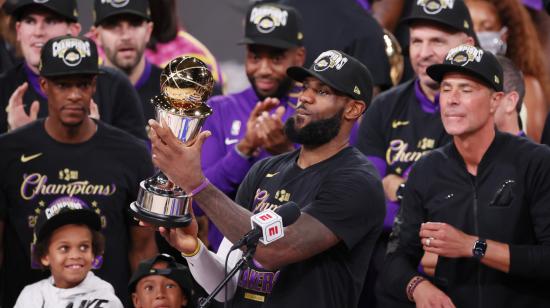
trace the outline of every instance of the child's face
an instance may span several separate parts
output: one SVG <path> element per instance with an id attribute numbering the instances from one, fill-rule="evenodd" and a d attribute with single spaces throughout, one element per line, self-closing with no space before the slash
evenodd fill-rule
<path id="1" fill-rule="evenodd" d="M 70 224 L 56 229 L 52 234 L 47 254 L 40 259 L 44 266 L 49 266 L 57 288 L 70 288 L 74 287 L 83 281 L 92 266 L 93 257 L 92 246 L 92 233 L 87 226 Z"/>
<path id="2" fill-rule="evenodd" d="M 148 308 L 159 307 L 178 308 L 185 307 L 188 301 L 178 283 L 173 280 L 161 275 L 152 275 L 142 278 L 136 285 L 136 289 L 132 296 L 133 303 L 136 308 Z M 152 267 L 158 269 L 166 268 L 166 263 L 160 262 Z"/>

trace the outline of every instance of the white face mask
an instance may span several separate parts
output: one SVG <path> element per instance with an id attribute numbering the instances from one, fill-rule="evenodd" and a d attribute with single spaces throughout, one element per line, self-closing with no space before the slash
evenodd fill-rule
<path id="1" fill-rule="evenodd" d="M 479 40 L 481 47 L 486 50 L 496 55 L 500 55 L 505 56 L 507 49 L 507 45 L 505 41 L 501 38 L 507 33 L 507 28 L 503 27 L 499 32 L 488 32 L 490 31 L 482 32 L 477 32 L 476 34 Z"/>

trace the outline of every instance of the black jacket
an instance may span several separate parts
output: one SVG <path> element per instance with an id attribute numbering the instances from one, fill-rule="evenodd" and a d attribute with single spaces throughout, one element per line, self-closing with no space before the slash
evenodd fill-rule
<path id="1" fill-rule="evenodd" d="M 419 229 L 422 222 L 446 222 L 468 234 L 509 244 L 510 250 L 510 272 L 506 273 L 488 267 L 473 258 L 451 258 L 439 257 L 433 283 L 449 296 L 457 307 L 550 307 L 550 212 L 550 149 L 545 146 L 537 145 L 527 139 L 497 132 L 496 136 L 480 163 L 475 177 L 469 174 L 453 142 L 428 154 L 414 166 L 409 178 L 406 191 L 390 242 L 382 278 L 385 289 L 402 299 L 406 298 L 406 285 L 414 275 L 418 275 L 417 268 L 423 252 L 419 236 Z"/>

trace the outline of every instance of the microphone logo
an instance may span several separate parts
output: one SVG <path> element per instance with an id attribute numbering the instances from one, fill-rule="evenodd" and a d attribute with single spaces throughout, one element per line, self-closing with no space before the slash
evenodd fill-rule
<path id="1" fill-rule="evenodd" d="M 256 214 L 251 217 L 251 225 L 252 229 L 257 228 L 255 227 L 261 228 L 262 236 L 259 241 L 265 245 L 275 241 L 283 237 L 284 233 L 282 217 L 278 215 L 278 214 L 271 210 L 265 210 L 261 212 Z"/>

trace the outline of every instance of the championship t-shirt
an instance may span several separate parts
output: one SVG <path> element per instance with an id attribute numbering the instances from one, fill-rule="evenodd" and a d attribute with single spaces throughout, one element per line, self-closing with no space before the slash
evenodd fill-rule
<path id="1" fill-rule="evenodd" d="M 130 277 L 130 268 L 128 258 L 130 239 L 129 229 L 133 224 L 127 211 L 129 204 L 136 199 L 140 181 L 152 175 L 153 169 L 151 160 L 144 142 L 123 131 L 98 121 L 96 134 L 88 141 L 78 144 L 64 144 L 56 141 L 47 134 L 44 128 L 44 120 L 40 119 L 26 126 L 0 136 L 0 192 L 0 216 L 4 224 L 4 257 L 2 269 L 2 280 L 6 282 L 3 287 L 3 307 L 12 307 L 17 297 L 24 286 L 46 278 L 49 272 L 31 268 L 30 250 L 33 239 L 33 229 L 38 215 L 43 209 L 60 204 L 77 203 L 93 209 L 100 216 L 106 244 L 104 257 L 95 259 L 96 274 L 113 285 L 119 297 L 124 301 L 127 295 L 127 284 Z"/>
<path id="2" fill-rule="evenodd" d="M 306 260 L 285 266 L 277 271 L 266 270 L 257 262 L 241 271 L 233 305 L 240 307 L 356 307 L 373 249 L 380 232 L 384 213 L 384 197 L 382 187 L 375 170 L 359 151 L 349 146 L 326 160 L 304 169 L 300 168 L 296 163 L 300 150 L 266 159 L 254 165 L 239 188 L 236 201 L 254 213 L 267 209 L 274 210 L 283 204 L 292 201 L 297 203 L 302 212 L 312 216 L 331 230 L 341 241 L 333 247 Z"/>

